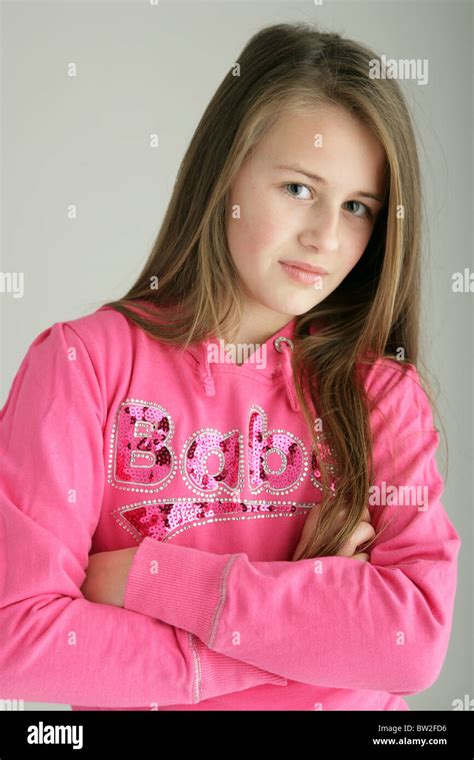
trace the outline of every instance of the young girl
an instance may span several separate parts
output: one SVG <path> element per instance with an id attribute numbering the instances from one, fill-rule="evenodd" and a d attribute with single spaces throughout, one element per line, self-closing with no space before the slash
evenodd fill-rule
<path id="1" fill-rule="evenodd" d="M 1 440 L 0 697 L 74 704 L 74 709 L 245 710 L 408 710 L 404 695 L 419 693 L 434 683 L 445 659 L 451 629 L 460 539 L 440 500 L 444 487 L 434 459 L 439 437 L 417 368 L 420 283 L 420 178 L 414 135 L 407 107 L 396 80 L 368 76 L 375 53 L 354 41 L 301 24 L 281 24 L 260 30 L 249 42 L 211 100 L 186 153 L 163 225 L 143 272 L 126 295 L 81 318 L 55 323 L 35 338 L 17 372 L 1 415 Z"/>

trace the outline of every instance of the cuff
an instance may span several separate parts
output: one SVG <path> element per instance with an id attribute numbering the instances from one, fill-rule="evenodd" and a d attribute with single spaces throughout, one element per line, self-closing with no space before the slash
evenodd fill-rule
<path id="1" fill-rule="evenodd" d="M 195 701 L 199 702 L 231 692 L 236 692 L 268 684 L 286 686 L 288 682 L 286 678 L 263 670 L 248 663 L 228 657 L 210 649 L 197 638 L 193 643 L 193 647 L 198 659 L 199 665 L 195 686 Z"/>
<path id="2" fill-rule="evenodd" d="M 124 608 L 153 617 L 173 626 L 192 632 L 206 643 L 210 640 L 212 626 L 216 627 L 225 596 L 224 585 L 231 565 L 241 554 L 225 554 L 221 555 L 159 541 L 146 536 L 138 548 L 129 571 L 124 598 Z"/>

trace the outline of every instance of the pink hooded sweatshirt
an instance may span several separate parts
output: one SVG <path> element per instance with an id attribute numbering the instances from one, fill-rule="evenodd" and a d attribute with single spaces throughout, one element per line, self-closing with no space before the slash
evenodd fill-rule
<path id="1" fill-rule="evenodd" d="M 317 456 L 294 390 L 290 364 L 294 319 L 270 338 L 243 364 L 218 362 L 218 340 L 204 341 L 186 350 L 158 342 L 109 306 L 83 317 L 54 324 L 36 336 L 19 367 L 0 415 L 0 697 L 69 704 L 75 709 L 189 710 L 409 710 L 403 697 L 427 689 L 439 675 L 450 639 L 460 539 L 440 501 L 444 486 L 434 459 L 439 437 L 414 364 L 406 368 L 386 358 L 363 370 L 365 387 L 374 403 L 370 415 L 374 446 L 374 481 L 369 509 L 374 528 L 388 524 L 370 550 L 370 563 L 338 556 L 291 561 L 309 511 L 323 496 Z M 89 602 L 81 593 L 89 554 L 138 546 L 126 587 L 125 608 Z"/>

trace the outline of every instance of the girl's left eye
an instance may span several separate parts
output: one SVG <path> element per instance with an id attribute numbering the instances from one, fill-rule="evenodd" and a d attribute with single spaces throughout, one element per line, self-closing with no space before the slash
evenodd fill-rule
<path id="1" fill-rule="evenodd" d="M 308 198 L 303 198 L 300 196 L 296 196 L 289 192 L 288 193 L 288 188 L 296 188 L 301 187 L 307 189 L 311 193 L 311 189 L 307 185 L 300 183 L 285 183 L 282 187 L 283 190 L 294 199 L 308 200 Z M 362 203 L 358 201 L 348 201 L 345 205 L 351 204 L 355 204 L 363 209 L 363 214 L 352 213 L 353 216 L 360 218 L 371 217 L 371 211 L 369 207 Z"/>
<path id="2" fill-rule="evenodd" d="M 348 201 L 347 204 L 355 204 L 362 208 L 364 210 L 363 214 L 353 214 L 354 216 L 359 217 L 366 217 L 371 215 L 371 211 L 368 206 L 365 205 L 358 201 Z"/>

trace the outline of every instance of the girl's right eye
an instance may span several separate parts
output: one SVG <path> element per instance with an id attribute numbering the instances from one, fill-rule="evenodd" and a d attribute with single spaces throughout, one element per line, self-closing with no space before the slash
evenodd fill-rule
<path id="1" fill-rule="evenodd" d="M 308 186 L 301 183 L 286 183 L 282 185 L 282 190 L 288 195 L 294 199 L 297 200 L 301 199 L 302 200 L 307 200 L 311 198 L 301 198 L 296 196 L 296 197 L 290 192 L 288 192 L 288 188 L 296 188 L 300 187 L 305 188 L 309 191 L 311 192 L 309 187 Z"/>

